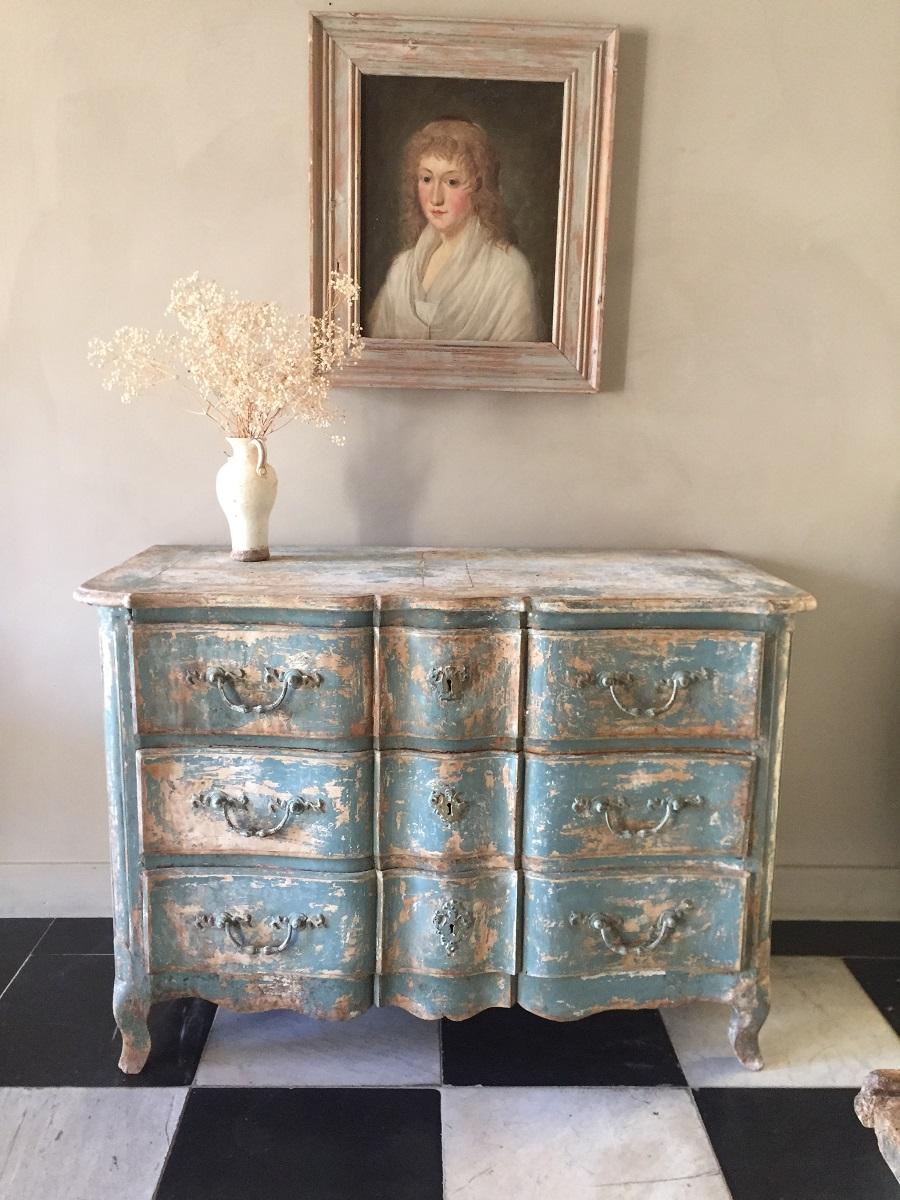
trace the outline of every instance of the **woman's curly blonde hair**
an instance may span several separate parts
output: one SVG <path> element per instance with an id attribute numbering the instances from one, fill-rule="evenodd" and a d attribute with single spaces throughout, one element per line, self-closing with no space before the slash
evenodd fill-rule
<path id="1" fill-rule="evenodd" d="M 424 155 L 433 153 L 446 160 L 458 162 L 473 182 L 472 207 L 491 240 L 501 246 L 516 245 L 517 236 L 500 194 L 499 185 L 500 163 L 485 130 L 474 122 L 456 118 L 442 118 L 429 123 L 410 137 L 404 149 L 402 172 L 402 230 L 404 246 L 414 246 L 427 222 L 419 201 L 418 190 L 419 163 Z"/>

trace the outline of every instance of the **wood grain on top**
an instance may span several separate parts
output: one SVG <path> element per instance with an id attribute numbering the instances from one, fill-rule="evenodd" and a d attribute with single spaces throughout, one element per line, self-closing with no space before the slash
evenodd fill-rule
<path id="1" fill-rule="evenodd" d="M 711 551 L 620 551 L 403 548 L 275 548 L 269 562 L 234 563 L 225 547 L 154 546 L 82 585 L 74 595 L 86 604 L 142 608 L 247 606 L 257 608 L 354 609 L 436 607 L 480 607 L 557 612 L 712 611 L 742 613 L 802 612 L 816 607 L 810 594 L 739 560 Z"/>

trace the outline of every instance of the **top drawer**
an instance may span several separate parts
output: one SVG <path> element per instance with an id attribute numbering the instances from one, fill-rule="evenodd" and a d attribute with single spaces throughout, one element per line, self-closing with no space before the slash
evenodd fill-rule
<path id="1" fill-rule="evenodd" d="M 235 625 L 198 626 L 145 624 L 132 627 L 136 725 L 140 734 L 210 733 L 259 735 L 312 740 L 360 739 L 371 735 L 372 630 L 368 628 L 332 629 L 274 626 L 256 629 Z"/>
<path id="2" fill-rule="evenodd" d="M 382 747 L 444 748 L 446 742 L 465 749 L 500 747 L 518 735 L 521 639 L 519 631 L 502 632 L 491 629 L 451 629 L 439 631 L 391 626 L 380 630 L 380 731 Z"/>
<path id="3" fill-rule="evenodd" d="M 526 739 L 533 743 L 593 743 L 608 739 L 645 737 L 724 738 L 752 738 L 757 734 L 763 634 L 734 631 L 661 630 L 595 630 L 577 633 L 530 631 Z"/>

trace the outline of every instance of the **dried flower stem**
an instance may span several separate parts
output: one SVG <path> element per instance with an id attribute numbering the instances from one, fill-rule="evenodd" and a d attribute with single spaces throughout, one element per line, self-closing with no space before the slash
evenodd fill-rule
<path id="1" fill-rule="evenodd" d="M 103 371 L 103 387 L 120 392 L 124 403 L 158 385 L 175 382 L 199 394 L 203 406 L 199 413 L 215 422 L 228 436 L 263 438 L 297 418 L 324 429 L 343 416 L 326 406 L 332 374 L 349 359 L 356 359 L 363 350 L 359 325 L 346 328 L 337 320 L 338 308 L 355 300 L 359 289 L 349 276 L 333 271 L 325 311 L 322 317 L 288 314 L 272 302 L 240 301 L 235 293 L 225 294 L 215 282 L 200 280 L 197 274 L 175 282 L 167 312 L 175 316 L 183 331 L 172 335 L 124 326 L 108 341 L 94 339 L 89 346 L 88 359 Z"/>

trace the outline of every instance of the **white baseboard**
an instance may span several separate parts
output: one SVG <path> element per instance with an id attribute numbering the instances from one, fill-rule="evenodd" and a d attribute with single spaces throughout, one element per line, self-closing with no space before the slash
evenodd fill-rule
<path id="1" fill-rule="evenodd" d="M 900 920 L 900 868 L 775 866 L 773 909 L 775 919 L 790 920 Z"/>
<path id="2" fill-rule="evenodd" d="M 842 920 L 900 920 L 900 869 L 853 867 L 810 867 L 785 865 L 776 868 L 774 898 L 775 919 Z M 76 916 L 81 917 L 109 916 L 112 912 L 108 865 L 104 863 L 0 863 L 0 917 Z"/>

